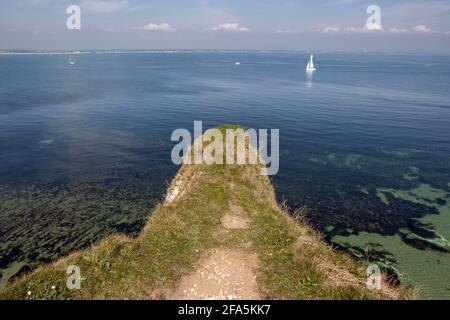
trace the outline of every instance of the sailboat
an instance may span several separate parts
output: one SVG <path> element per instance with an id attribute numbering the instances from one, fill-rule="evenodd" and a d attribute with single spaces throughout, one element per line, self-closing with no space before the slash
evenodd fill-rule
<path id="1" fill-rule="evenodd" d="M 68 64 L 71 65 L 75 65 L 75 63 L 72 59 L 70 55 L 69 58 Z"/>
<path id="2" fill-rule="evenodd" d="M 311 54 L 310 59 L 306 67 L 306 71 L 308 72 L 312 72 L 317 70 L 316 69 L 314 65 L 313 56 L 313 54 Z"/>

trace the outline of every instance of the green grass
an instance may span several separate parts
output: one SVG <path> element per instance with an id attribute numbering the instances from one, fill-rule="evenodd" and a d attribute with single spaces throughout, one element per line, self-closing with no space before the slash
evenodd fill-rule
<path id="1" fill-rule="evenodd" d="M 292 218 L 278 207 L 270 180 L 264 176 L 259 176 L 259 166 L 219 165 L 206 166 L 198 165 L 183 166 L 175 180 L 182 183 L 185 192 L 177 199 L 169 204 L 158 205 L 151 213 L 147 225 L 138 238 L 133 239 L 120 235 L 108 237 L 90 249 L 75 253 L 50 265 L 41 268 L 9 285 L 0 295 L 0 299 L 154 299 L 163 298 L 176 286 L 179 279 L 193 271 L 197 263 L 214 248 L 239 248 L 258 257 L 257 280 L 262 297 L 273 299 L 356 299 L 409 298 L 400 290 L 386 285 L 383 291 L 370 291 L 365 287 L 364 268 L 345 255 L 334 251 L 320 240 L 319 236 L 305 224 Z M 221 227 L 220 218 L 234 207 L 239 207 L 249 222 L 248 230 L 225 230 Z M 82 279 L 80 290 L 69 290 L 66 286 L 66 269 L 68 265 L 80 266 Z"/>

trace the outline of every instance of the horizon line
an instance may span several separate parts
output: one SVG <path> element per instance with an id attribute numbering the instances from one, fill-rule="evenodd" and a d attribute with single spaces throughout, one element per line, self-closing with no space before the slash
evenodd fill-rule
<path id="1" fill-rule="evenodd" d="M 142 49 L 60 49 L 4 49 L 0 48 L 0 55 L 17 54 L 15 55 L 26 54 L 78 54 L 101 53 L 145 53 L 168 52 L 176 53 L 177 52 L 270 52 L 313 53 L 330 54 L 328 53 L 343 54 L 349 53 L 356 54 L 374 54 L 407 55 L 450 56 L 450 53 L 434 53 L 419 51 L 408 50 L 408 51 L 380 51 L 364 49 L 365 50 L 318 50 L 296 49 L 229 49 L 207 48 L 173 49 L 175 48 Z"/>

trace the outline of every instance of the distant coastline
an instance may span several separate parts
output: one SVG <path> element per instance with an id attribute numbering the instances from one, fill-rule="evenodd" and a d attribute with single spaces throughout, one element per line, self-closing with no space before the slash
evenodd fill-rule
<path id="1" fill-rule="evenodd" d="M 50 52 L 44 51 L 12 51 L 2 50 L 1 52 L 0 50 L 0 55 L 67 55 L 82 54 L 91 53 L 91 52 L 71 51 L 53 51 L 48 51 Z"/>
<path id="2" fill-rule="evenodd" d="M 22 49 L 0 49 L 0 55 L 67 55 L 90 54 L 131 54 L 154 53 L 236 53 L 276 53 L 311 54 L 309 53 L 324 54 L 350 54 L 373 55 L 388 55 L 425 56 L 441 56 L 446 57 L 450 54 L 434 54 L 415 52 L 387 52 L 363 50 L 355 50 L 351 51 L 343 50 L 332 51 L 326 50 L 262 50 L 240 49 L 116 49 L 104 50 L 100 49 L 80 50 L 44 50 Z"/>

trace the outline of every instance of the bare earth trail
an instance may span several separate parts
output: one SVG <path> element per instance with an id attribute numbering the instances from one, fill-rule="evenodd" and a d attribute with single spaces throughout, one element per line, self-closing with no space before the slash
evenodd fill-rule
<path id="1" fill-rule="evenodd" d="M 256 254 L 252 253 L 249 249 L 235 248 L 218 248 L 211 250 L 206 258 L 200 261 L 199 266 L 194 273 L 183 277 L 175 291 L 170 298 L 177 300 L 188 300 L 192 299 L 197 300 L 257 300 L 261 299 L 256 280 L 256 272 L 258 260 Z M 225 214 L 221 219 L 221 232 L 227 232 L 227 230 L 248 230 L 249 220 L 243 216 L 243 211 L 241 207 L 232 206 L 234 212 Z"/>

